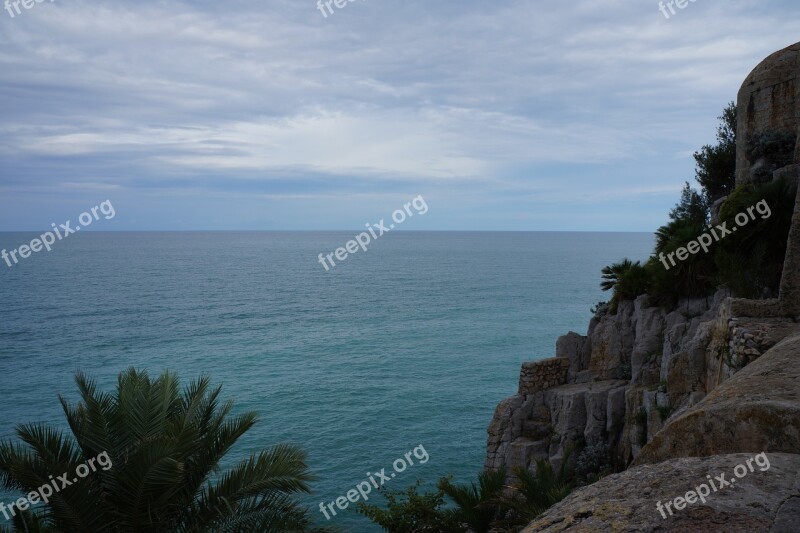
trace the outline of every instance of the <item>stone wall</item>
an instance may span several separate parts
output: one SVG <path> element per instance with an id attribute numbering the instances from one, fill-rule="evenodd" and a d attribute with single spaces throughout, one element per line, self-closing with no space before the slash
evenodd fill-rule
<path id="1" fill-rule="evenodd" d="M 746 79 L 738 94 L 737 103 L 738 110 L 736 180 L 738 185 L 750 181 L 750 170 L 754 162 L 748 161 L 746 154 L 747 141 L 755 135 L 770 130 L 798 132 L 798 141 L 795 151 L 795 162 L 800 164 L 800 79 L 800 42 L 771 55 L 755 68 Z"/>
<path id="2" fill-rule="evenodd" d="M 523 363 L 520 374 L 518 394 L 531 394 L 549 389 L 567 383 L 567 375 L 570 365 L 569 359 L 556 357 L 542 360 Z"/>

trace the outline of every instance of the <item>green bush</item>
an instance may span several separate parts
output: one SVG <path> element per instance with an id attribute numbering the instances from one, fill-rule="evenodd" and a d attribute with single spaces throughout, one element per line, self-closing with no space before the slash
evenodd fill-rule
<path id="1" fill-rule="evenodd" d="M 767 130 L 747 140 L 747 146 L 746 157 L 753 167 L 751 171 L 756 182 L 761 183 L 771 181 L 773 171 L 793 163 L 796 136 L 793 132 L 783 131 Z"/>
<path id="2" fill-rule="evenodd" d="M 581 451 L 577 458 L 575 471 L 579 480 L 586 483 L 591 483 L 612 472 L 613 468 L 610 448 L 604 441 L 593 445 L 588 446 Z"/>
<path id="3" fill-rule="evenodd" d="M 407 533 L 411 532 L 420 533 L 427 532 L 434 533 L 458 533 L 463 532 L 454 515 L 445 511 L 445 496 L 442 490 L 420 494 L 418 490 L 421 483 L 419 482 L 403 491 L 393 491 L 381 489 L 381 493 L 387 501 L 387 509 L 375 505 L 358 502 L 358 512 L 380 526 L 389 533 Z"/>
<path id="4" fill-rule="evenodd" d="M 716 284 L 716 268 L 712 254 L 701 253 L 689 255 L 684 261 L 675 260 L 675 266 L 667 257 L 697 238 L 706 231 L 706 226 L 691 221 L 677 220 L 660 229 L 657 238 L 658 243 L 656 253 L 647 264 L 651 282 L 648 292 L 655 298 L 656 302 L 668 307 L 674 305 L 679 297 L 703 297 L 713 292 Z"/>
<path id="5" fill-rule="evenodd" d="M 417 492 L 420 482 L 404 491 L 381 491 L 388 503 L 388 508 L 384 509 L 374 504 L 358 503 L 358 511 L 390 533 L 487 533 L 491 531 L 519 531 L 537 516 L 569 494 L 574 487 L 574 475 L 568 468 L 570 454 L 568 450 L 558 471 L 546 460 L 536 460 L 536 473 L 523 468 L 514 469 L 515 481 L 509 486 L 505 484 L 506 473 L 504 469 L 485 471 L 480 473 L 477 481 L 466 485 L 454 484 L 450 477 L 442 478 L 438 484 L 437 491 L 424 494 Z M 515 489 L 510 493 L 506 492 L 508 488 Z"/>
<path id="6" fill-rule="evenodd" d="M 777 295 L 781 278 L 798 183 L 793 180 L 778 180 L 763 184 L 749 184 L 738 187 L 720 208 L 720 220 L 727 221 L 729 229 L 736 227 L 735 216 L 740 213 L 744 213 L 763 200 L 769 208 L 770 216 L 764 220 L 759 212 L 753 212 L 756 219 L 737 229 L 736 233 L 720 241 L 717 245 L 715 261 L 718 272 L 718 283 L 727 285 L 737 297 L 758 298 L 766 294 Z"/>
<path id="7" fill-rule="evenodd" d="M 773 171 L 793 162 L 796 136 L 791 132 L 769 131 L 756 135 L 747 142 L 747 157 L 753 164 L 756 183 L 735 188 L 736 138 L 736 107 L 732 102 L 724 109 L 717 133 L 717 145 L 704 147 L 694 155 L 697 163 L 696 177 L 702 188 L 698 192 L 685 183 L 679 203 L 669 213 L 670 221 L 656 231 L 655 252 L 644 265 L 626 259 L 602 269 L 602 290 L 614 290 L 609 309 L 615 313 L 620 301 L 632 299 L 646 293 L 651 297 L 651 303 L 670 309 L 683 297 L 696 298 L 710 295 L 721 285 L 728 286 L 737 297 L 762 298 L 776 295 L 779 288 L 797 185 L 786 181 L 759 183 L 772 177 Z M 737 226 L 734 217 L 764 200 L 773 214 L 763 221 L 760 216 L 713 244 L 710 253 L 691 254 L 684 260 L 669 261 L 669 256 L 715 228 L 708 227 L 710 216 L 709 203 L 727 195 L 727 199 L 720 208 L 719 219 L 731 229 Z"/>
<path id="8" fill-rule="evenodd" d="M 606 301 L 607 302 L 598 302 L 595 306 L 591 308 L 590 312 L 593 314 L 594 318 L 599 320 L 605 316 L 609 311 L 610 303 Z"/>

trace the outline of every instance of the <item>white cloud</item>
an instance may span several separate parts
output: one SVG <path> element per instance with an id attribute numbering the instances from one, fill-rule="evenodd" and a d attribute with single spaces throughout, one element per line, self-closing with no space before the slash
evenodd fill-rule
<path id="1" fill-rule="evenodd" d="M 42 4 L 14 19 L 3 20 L 0 40 L 0 135 L 1 180 L 19 179 L 52 159 L 65 158 L 74 168 L 73 183 L 119 183 L 145 170 L 191 186 L 193 174 L 215 172 L 222 190 L 229 172 L 243 179 L 270 180 L 288 168 L 298 180 L 304 172 L 327 175 L 333 180 L 373 177 L 377 193 L 384 181 L 401 180 L 467 184 L 476 197 L 490 198 L 498 183 L 537 188 L 554 174 L 580 179 L 593 164 L 606 178 L 582 181 L 583 191 L 601 198 L 622 194 L 649 194 L 650 182 L 669 187 L 691 177 L 691 152 L 714 137 L 715 117 L 736 92 L 745 75 L 767 54 L 796 40 L 797 17 L 794 2 L 771 0 L 701 1 L 666 21 L 653 2 L 575 0 L 568 3 L 515 1 L 438 3 L 420 0 L 358 3 L 323 20 L 313 2 L 245 0 L 230 5 L 217 2 L 93 2 L 77 0 Z M 607 165 L 624 163 L 628 168 L 639 164 L 643 172 L 608 172 Z M 266 194 L 327 195 L 330 191 L 279 191 Z M 568 197 L 567 178 L 556 183 Z"/>

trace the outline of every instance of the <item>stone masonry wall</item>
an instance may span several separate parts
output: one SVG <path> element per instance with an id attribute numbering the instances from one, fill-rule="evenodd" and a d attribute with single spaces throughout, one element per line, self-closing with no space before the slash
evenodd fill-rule
<path id="1" fill-rule="evenodd" d="M 531 394 L 549 389 L 558 386 L 566 384 L 567 380 L 567 375 L 570 365 L 570 359 L 556 357 L 542 360 L 523 363 L 520 374 L 519 387 L 518 395 Z"/>
<path id="2" fill-rule="evenodd" d="M 800 78 L 800 42 L 769 56 L 756 67 L 746 79 L 738 93 L 737 104 L 738 113 L 736 179 L 737 185 L 750 181 L 750 170 L 753 162 L 747 160 L 746 153 L 747 141 L 755 135 L 770 130 L 798 131 L 798 140 L 795 150 L 795 163 L 800 162 Z"/>

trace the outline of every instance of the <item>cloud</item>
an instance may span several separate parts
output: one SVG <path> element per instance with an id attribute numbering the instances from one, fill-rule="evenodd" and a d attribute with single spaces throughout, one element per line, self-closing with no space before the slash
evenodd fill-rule
<path id="1" fill-rule="evenodd" d="M 669 193 L 692 175 L 691 152 L 714 138 L 715 119 L 746 75 L 765 55 L 796 40 L 796 9 L 789 1 L 698 1 L 666 21 L 655 2 L 530 2 L 516 1 L 436 3 L 421 0 L 356 2 L 324 19 L 311 1 L 169 2 L 76 1 L 39 4 L 17 17 L 0 20 L 0 185 L 8 202 L 35 202 L 29 194 L 68 189 L 72 195 L 112 189 L 147 203 L 141 193 L 213 195 L 231 197 L 256 194 L 272 198 L 328 198 L 335 195 L 388 196 L 422 186 L 452 199 L 468 194 L 503 214 L 502 200 L 509 191 L 552 191 L 552 198 L 570 198 L 573 186 L 597 200 L 597 212 L 610 226 L 621 225 L 620 214 L 608 208 L 620 194 L 644 196 L 660 190 L 664 212 L 672 201 Z M 297 203 L 297 218 L 305 216 L 302 203 Z M 0 230 L 10 225 L 0 214 Z"/>

